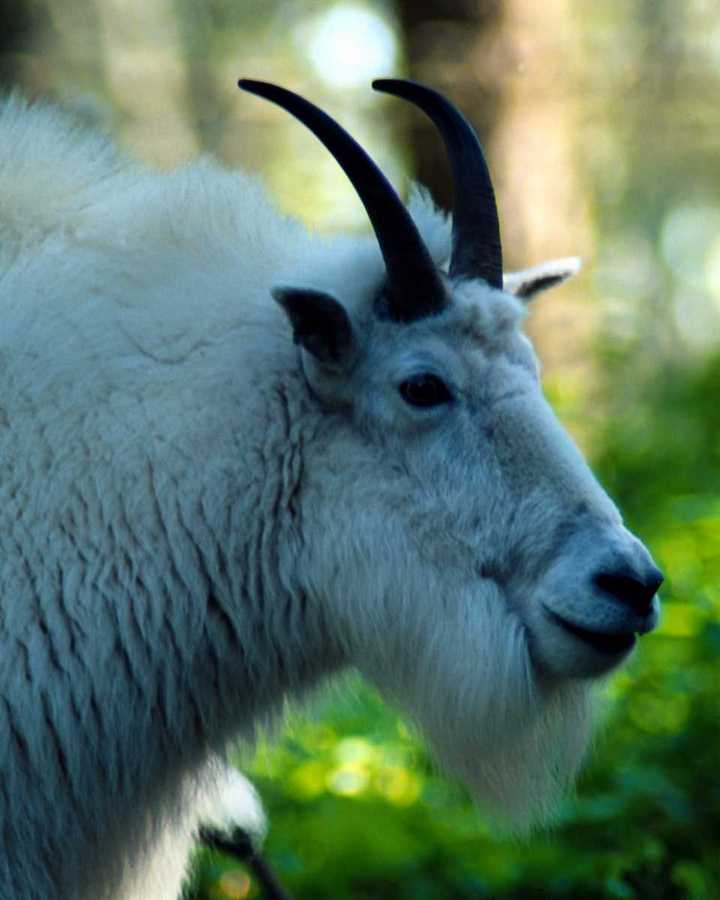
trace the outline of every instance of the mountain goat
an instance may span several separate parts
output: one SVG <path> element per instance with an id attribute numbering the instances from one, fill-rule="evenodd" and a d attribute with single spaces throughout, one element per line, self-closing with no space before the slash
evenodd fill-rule
<path id="1" fill-rule="evenodd" d="M 284 703 L 345 668 L 355 667 L 418 723 L 441 764 L 467 784 L 478 800 L 520 826 L 543 817 L 577 770 L 587 739 L 589 685 L 626 658 L 637 637 L 657 623 L 660 576 L 645 548 L 631 534 L 542 397 L 535 355 L 520 329 L 527 297 L 571 274 L 573 264 L 551 264 L 504 279 L 493 189 L 476 135 L 461 114 L 437 92 L 410 82 L 383 80 L 374 86 L 416 104 L 433 120 L 448 148 L 455 188 L 453 225 L 418 191 L 406 208 L 369 156 L 329 116 L 295 94 L 267 83 L 243 81 L 240 86 L 285 108 L 314 132 L 346 171 L 370 218 L 373 237 L 321 237 L 275 212 L 256 180 L 205 160 L 167 174 L 149 172 L 53 108 L 9 96 L 0 107 L 0 809 L 0 897 L 4 900 L 169 900 L 177 895 L 199 811 L 222 786 L 222 756 L 231 738 L 247 738 Z"/>

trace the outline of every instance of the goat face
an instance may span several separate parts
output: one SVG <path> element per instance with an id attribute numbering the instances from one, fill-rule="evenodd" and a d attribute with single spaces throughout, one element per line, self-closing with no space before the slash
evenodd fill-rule
<path id="1" fill-rule="evenodd" d="M 386 267 L 372 295 L 356 300 L 309 288 L 277 287 L 273 293 L 288 315 L 301 350 L 304 378 L 325 416 L 312 469 L 307 475 L 313 543 L 306 579 L 311 593 L 331 607 L 336 639 L 354 664 L 416 716 L 441 758 L 485 798 L 520 822 L 545 809 L 548 799 L 576 768 L 586 739 L 586 683 L 609 671 L 626 658 L 638 635 L 653 629 L 658 617 L 657 591 L 662 579 L 645 548 L 623 526 L 621 518 L 542 396 L 534 352 L 520 328 L 527 297 L 569 275 L 572 266 L 547 266 L 508 279 L 505 292 L 492 190 L 477 139 L 463 118 L 438 94 L 408 82 L 381 82 L 380 87 L 416 102 L 435 120 L 448 145 L 457 183 L 452 256 L 447 272 L 435 265 L 387 184 L 358 149 L 305 102 L 274 87 L 245 85 L 290 109 L 316 132 L 342 163 L 369 211 Z M 376 204 L 383 190 L 389 213 Z"/>
<path id="2" fill-rule="evenodd" d="M 339 435 L 337 459 L 347 458 L 346 477 L 351 478 L 356 454 L 340 449 L 349 442 L 365 445 L 374 477 L 372 482 L 337 494 L 359 493 L 351 518 L 356 524 L 378 511 L 371 565 L 381 565 L 376 556 L 389 554 L 395 566 L 436 571 L 439 591 L 492 582 L 524 634 L 534 666 L 549 678 L 582 678 L 603 675 L 625 659 L 638 635 L 652 630 L 658 620 L 657 590 L 662 579 L 645 548 L 623 525 L 618 511 L 592 475 L 586 463 L 542 396 L 536 359 L 529 341 L 519 329 L 523 309 L 519 301 L 476 280 L 448 286 L 451 301 L 441 314 L 406 324 L 370 317 L 361 333 L 339 301 L 327 294 L 278 288 L 276 294 L 298 324 L 321 301 L 324 335 L 296 324 L 304 350 L 304 371 L 311 391 L 332 413 Z M 322 342 L 332 343 L 337 357 L 320 359 Z M 323 432 L 330 449 L 333 432 Z M 400 546 L 408 561 L 397 560 Z M 374 483 L 377 497 L 368 496 Z"/>

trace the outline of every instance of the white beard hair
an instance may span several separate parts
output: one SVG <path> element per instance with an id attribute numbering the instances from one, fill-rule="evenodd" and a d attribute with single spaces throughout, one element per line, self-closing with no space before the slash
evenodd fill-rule
<path id="1" fill-rule="evenodd" d="M 590 734 L 590 692 L 585 682 L 543 683 L 532 664 L 524 628 L 507 607 L 507 602 L 494 582 L 484 581 L 480 587 L 447 601 L 440 593 L 435 605 L 425 584 L 422 601 L 407 596 L 402 615 L 387 627 L 396 633 L 398 642 L 385 640 L 385 654 L 364 671 L 390 700 L 409 713 L 421 730 L 441 766 L 467 785 L 478 804 L 499 817 L 502 825 L 520 833 L 535 824 L 548 822 L 560 797 L 572 783 L 581 764 Z"/>

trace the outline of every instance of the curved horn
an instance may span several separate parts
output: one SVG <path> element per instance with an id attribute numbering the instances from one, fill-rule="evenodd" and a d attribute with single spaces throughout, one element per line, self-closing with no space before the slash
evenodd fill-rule
<path id="1" fill-rule="evenodd" d="M 422 109 L 434 123 L 443 137 L 452 167 L 454 188 L 453 247 L 450 268 L 450 277 L 480 277 L 496 288 L 503 289 L 502 254 L 498 218 L 492 182 L 482 149 L 474 129 L 456 107 L 435 90 L 412 81 L 395 79 L 378 79 L 373 82 L 373 88 L 405 99 Z"/>
<path id="2" fill-rule="evenodd" d="M 441 312 L 447 304 L 446 289 L 414 222 L 392 186 L 377 166 L 357 142 L 333 119 L 317 107 L 301 97 L 274 84 L 245 79 L 238 81 L 239 87 L 277 104 L 301 121 L 329 150 L 350 180 L 365 208 L 377 238 L 387 271 L 387 287 L 383 310 L 391 319 L 406 322 Z"/>

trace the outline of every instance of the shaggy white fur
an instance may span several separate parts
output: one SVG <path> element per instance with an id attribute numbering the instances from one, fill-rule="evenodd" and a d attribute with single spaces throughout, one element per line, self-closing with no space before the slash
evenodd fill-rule
<path id="1" fill-rule="evenodd" d="M 523 303 L 478 281 L 456 285 L 448 311 L 407 325 L 375 318 L 371 303 L 385 274 L 375 238 L 319 237 L 274 211 L 257 180 L 205 160 L 167 174 L 148 171 L 56 110 L 11 95 L 0 106 L 0 897 L 18 900 L 172 900 L 178 893 L 193 832 L 221 778 L 218 760 L 231 738 L 252 738 L 256 724 L 333 672 L 354 665 L 416 719 L 442 762 L 468 784 L 479 799 L 521 825 L 545 815 L 577 769 L 587 738 L 588 680 L 613 668 L 630 648 L 611 641 L 651 627 L 657 611 L 642 615 L 592 583 L 611 558 L 649 566 L 646 552 L 622 527 L 619 516 L 541 397 L 532 350 L 520 331 Z M 351 323 L 346 355 L 332 365 L 293 343 L 292 329 L 270 290 L 282 283 L 306 285 L 337 298 Z M 417 191 L 410 209 L 436 262 L 450 254 L 449 222 Z M 408 406 L 398 389 L 405 379 L 428 371 L 444 381 L 454 401 L 427 409 Z M 574 266 L 560 263 L 508 283 L 521 297 L 568 275 Z"/>

